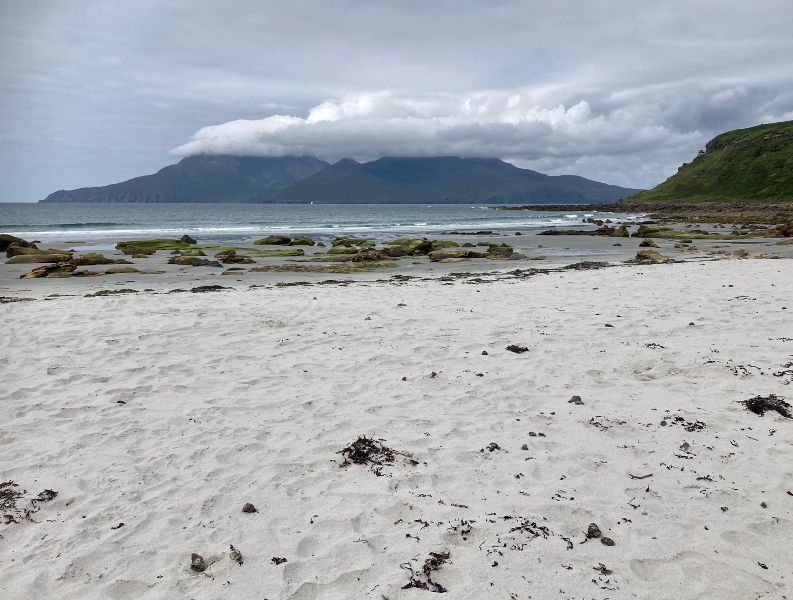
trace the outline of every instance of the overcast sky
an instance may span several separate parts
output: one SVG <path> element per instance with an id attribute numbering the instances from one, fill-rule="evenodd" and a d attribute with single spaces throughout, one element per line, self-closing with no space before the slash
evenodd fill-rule
<path id="1" fill-rule="evenodd" d="M 553 1 L 393 0 L 274 1 L 258 0 L 0 0 L 0 201 L 35 201 L 58 189 L 107 184 L 152 172 L 191 153 L 307 154 L 330 160 L 348 156 L 364 160 L 386 155 L 433 155 L 494 156 L 551 174 L 571 173 L 630 187 L 651 187 L 669 176 L 720 131 L 793 117 L 793 0 L 557 0 Z"/>

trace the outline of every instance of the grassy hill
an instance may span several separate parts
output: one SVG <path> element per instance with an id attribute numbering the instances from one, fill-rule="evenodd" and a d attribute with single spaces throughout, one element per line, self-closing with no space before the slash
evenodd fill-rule
<path id="1" fill-rule="evenodd" d="M 626 205 L 650 205 L 661 207 L 667 204 L 693 204 L 718 202 L 767 203 L 793 201 L 793 120 L 731 131 L 720 135 L 708 142 L 705 149 L 691 162 L 680 167 L 677 173 L 655 188 L 640 193 L 625 200 Z"/>

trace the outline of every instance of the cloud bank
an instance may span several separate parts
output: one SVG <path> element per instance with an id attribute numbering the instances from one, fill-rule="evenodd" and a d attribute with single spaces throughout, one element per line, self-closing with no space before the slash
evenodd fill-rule
<path id="1" fill-rule="evenodd" d="M 554 173 L 574 171 L 618 183 L 652 185 L 661 180 L 659 171 L 676 167 L 682 157 L 693 155 L 714 132 L 714 128 L 793 117 L 778 108 L 791 105 L 780 101 L 778 88 L 726 82 L 707 86 L 684 82 L 605 92 L 596 89 L 583 93 L 557 87 L 541 89 L 524 88 L 486 91 L 467 94 L 417 94 L 389 91 L 359 94 L 313 106 L 305 116 L 278 114 L 256 120 L 237 120 L 201 128 L 185 143 L 172 150 L 175 155 L 224 154 L 263 156 L 309 155 L 333 161 L 347 156 L 364 161 L 386 156 L 436 156 L 495 157 Z M 652 162 L 652 169 L 643 168 L 641 162 Z"/>

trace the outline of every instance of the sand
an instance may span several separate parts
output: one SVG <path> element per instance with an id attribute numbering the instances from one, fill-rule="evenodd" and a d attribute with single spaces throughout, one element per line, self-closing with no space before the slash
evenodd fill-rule
<path id="1" fill-rule="evenodd" d="M 0 597 L 19 599 L 295 599 L 426 598 L 431 591 L 408 585 L 442 586 L 450 599 L 793 598 L 793 421 L 774 413 L 755 415 L 738 402 L 775 393 L 793 404 L 793 271 L 789 260 L 724 260 L 494 278 L 233 289 L 212 293 L 148 293 L 90 298 L 75 296 L 13 303 L 0 305 L 0 463 L 3 477 L 28 491 L 18 504 L 48 488 L 59 493 L 26 519 L 0 525 Z M 360 435 L 372 436 L 397 452 L 391 465 L 344 465 L 341 451 Z M 449 557 L 426 577 L 421 569 L 432 552 Z M 589 523 L 596 523 L 614 546 L 584 536 Z M 210 564 L 202 574 L 190 570 L 192 552 Z M 504 349 L 510 343 L 529 348 L 519 355 Z M 230 544 L 242 554 L 242 566 L 230 557 Z M 241 512 L 249 501 L 259 512 Z"/>

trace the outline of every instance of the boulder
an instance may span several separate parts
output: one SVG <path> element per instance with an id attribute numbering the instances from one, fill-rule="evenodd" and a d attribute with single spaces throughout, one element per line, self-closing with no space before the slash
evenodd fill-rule
<path id="1" fill-rule="evenodd" d="M 326 254 L 334 255 L 345 254 L 358 254 L 358 249 L 353 247 L 349 247 L 341 245 L 330 248 Z"/>
<path id="2" fill-rule="evenodd" d="M 181 237 L 179 241 L 182 243 L 189 244 L 197 244 L 196 240 L 190 236 L 185 234 Z"/>
<path id="3" fill-rule="evenodd" d="M 98 252 L 92 252 L 83 254 L 71 259 L 70 263 L 76 266 L 102 265 L 119 264 L 134 264 L 124 259 L 112 259 L 105 256 Z"/>
<path id="4" fill-rule="evenodd" d="M 20 264 L 43 263 L 59 263 L 71 261 L 72 255 L 70 254 L 50 254 L 40 253 L 42 254 L 18 255 L 13 257 L 6 261 L 9 264 Z"/>
<path id="5" fill-rule="evenodd" d="M 50 248 L 48 249 L 40 249 L 34 246 L 22 246 L 15 244 L 10 244 L 6 250 L 6 256 L 9 258 L 16 256 L 23 255 L 46 254 L 71 254 L 72 250 Z"/>
<path id="6" fill-rule="evenodd" d="M 10 245 L 14 244 L 20 247 L 30 247 L 32 244 L 35 248 L 35 245 L 30 243 L 23 239 L 18 237 L 6 234 L 0 234 L 0 251 L 5 251 Z"/>
<path id="7" fill-rule="evenodd" d="M 382 251 L 372 248 L 364 248 L 351 257 L 351 262 L 374 262 L 388 260 L 391 258 Z"/>
<path id="8" fill-rule="evenodd" d="M 659 228 L 652 227 L 642 224 L 633 235 L 633 237 L 648 237 L 661 231 Z"/>
<path id="9" fill-rule="evenodd" d="M 514 251 L 512 247 L 505 244 L 498 245 L 490 244 L 488 248 L 487 254 L 487 258 L 495 259 L 502 258 L 506 258 L 512 255 Z"/>
<path id="10" fill-rule="evenodd" d="M 406 255 L 425 255 L 432 251 L 432 242 L 425 238 L 401 238 L 388 243 L 391 246 L 396 246 L 405 252 Z"/>
<path id="11" fill-rule="evenodd" d="M 222 251 L 215 254 L 215 258 L 218 258 L 223 264 L 250 264 L 255 263 L 255 260 L 249 256 L 243 255 L 237 255 L 235 248 L 223 251 Z"/>
<path id="12" fill-rule="evenodd" d="M 460 244 L 452 240 L 431 240 L 431 250 L 434 251 L 443 249 L 448 248 L 453 248 L 460 247 Z"/>
<path id="13" fill-rule="evenodd" d="M 447 248 L 430 252 L 429 257 L 431 261 L 438 262 L 442 260 L 451 259 L 478 258 L 484 258 L 486 254 L 478 251 L 465 248 Z"/>
<path id="14" fill-rule="evenodd" d="M 276 235 L 272 235 L 252 242 L 256 245 L 289 245 L 292 239 L 286 236 Z"/>
<path id="15" fill-rule="evenodd" d="M 212 261 L 200 257 L 184 256 L 174 256 L 168 260 L 168 264 L 173 264 L 185 266 L 202 266 L 221 267 L 221 264 L 217 261 Z"/>
<path id="16" fill-rule="evenodd" d="M 299 236 L 291 241 L 289 245 L 294 246 L 314 246 L 315 244 L 314 240 L 307 236 Z"/>
<path id="17" fill-rule="evenodd" d="M 207 256 L 202 250 L 195 248 L 191 248 L 180 251 L 174 251 L 174 254 L 180 254 L 184 256 Z"/>
<path id="18" fill-rule="evenodd" d="M 346 236 L 341 236 L 334 239 L 331 243 L 331 247 L 340 247 L 338 246 L 347 247 L 358 246 L 367 241 L 361 238 L 353 238 Z"/>
<path id="19" fill-rule="evenodd" d="M 649 239 L 644 239 L 639 245 L 639 247 L 647 247 L 658 248 L 658 246 L 653 240 L 648 238 Z"/>
<path id="20" fill-rule="evenodd" d="M 662 263 L 671 262 L 671 260 L 661 254 L 656 250 L 650 249 L 638 250 L 634 260 L 637 262 L 649 264 L 654 263 Z"/>
<path id="21" fill-rule="evenodd" d="M 626 238 L 630 236 L 630 234 L 627 228 L 624 224 L 621 224 L 614 232 L 611 237 L 624 237 Z"/>

